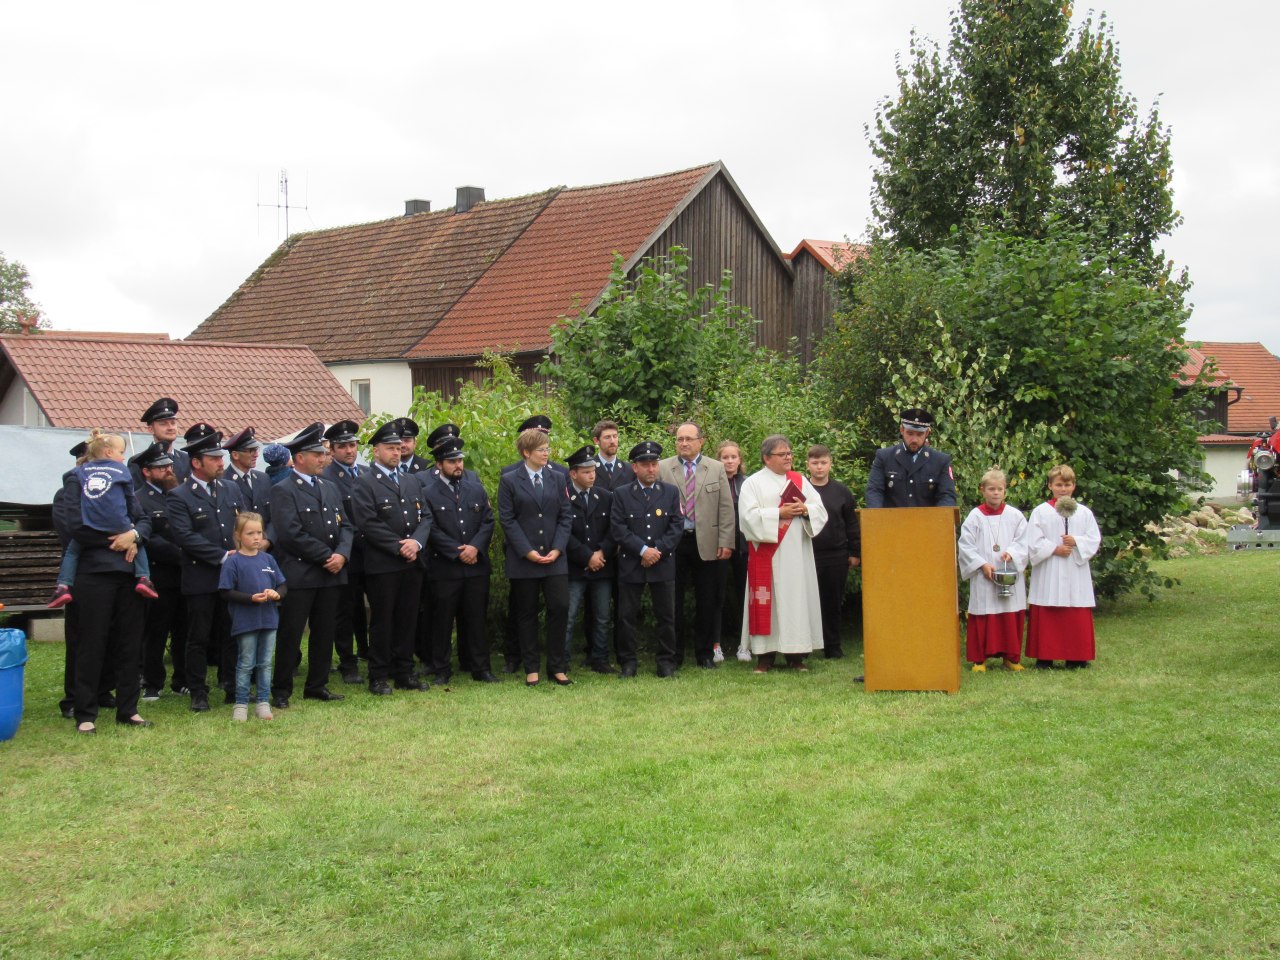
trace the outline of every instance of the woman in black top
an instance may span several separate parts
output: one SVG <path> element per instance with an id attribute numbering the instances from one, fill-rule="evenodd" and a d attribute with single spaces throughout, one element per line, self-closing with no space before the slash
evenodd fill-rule
<path id="1" fill-rule="evenodd" d="M 745 478 L 742 472 L 742 457 L 738 444 L 731 440 L 724 440 L 717 446 L 717 458 L 724 466 L 732 493 L 737 531 L 734 553 L 728 561 L 730 568 L 725 594 L 722 621 L 722 637 L 736 646 L 740 643 L 744 608 L 747 573 L 747 541 L 741 531 L 738 512 L 739 506 L 739 495 Z M 751 658 L 749 652 L 740 649 L 738 658 L 750 662 Z"/>

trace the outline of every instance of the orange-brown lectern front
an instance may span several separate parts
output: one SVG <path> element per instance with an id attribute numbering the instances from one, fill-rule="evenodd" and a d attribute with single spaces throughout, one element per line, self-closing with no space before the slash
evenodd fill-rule
<path id="1" fill-rule="evenodd" d="M 862 547 L 863 623 L 866 691 L 958 691 L 961 673 L 957 583 L 956 527 L 959 512 L 953 507 L 860 509 Z"/>

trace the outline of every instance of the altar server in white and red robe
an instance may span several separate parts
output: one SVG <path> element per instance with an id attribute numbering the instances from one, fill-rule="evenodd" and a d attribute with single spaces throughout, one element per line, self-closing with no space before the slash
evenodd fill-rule
<path id="1" fill-rule="evenodd" d="M 820 495 L 807 479 L 792 469 L 792 446 L 785 436 L 769 436 L 762 444 L 763 468 L 745 481 L 739 496 L 740 527 L 748 542 L 748 584 L 741 644 L 757 656 L 756 674 L 770 671 L 779 652 L 791 668 L 805 671 L 804 659 L 811 651 L 823 649 L 824 639 L 812 541 L 826 523 L 827 515 Z"/>
<path id="2" fill-rule="evenodd" d="M 1095 640 L 1092 610 L 1095 602 L 1089 562 L 1099 549 L 1102 537 L 1092 511 L 1074 499 L 1076 474 L 1069 465 L 1058 465 L 1049 472 L 1049 487 L 1054 497 L 1031 512 L 1026 533 L 1027 548 L 1032 566 L 1026 655 L 1036 659 L 1037 668 L 1051 668 L 1054 660 L 1065 660 L 1067 668 L 1084 668 L 1095 658 Z"/>
<path id="3" fill-rule="evenodd" d="M 986 672 L 985 659 L 1000 656 L 1009 670 L 1019 671 L 1025 621 L 1026 591 L 1023 574 L 1028 558 L 1024 535 L 1028 523 L 1020 511 L 1004 502 L 1007 482 L 1004 472 L 992 468 L 981 477 L 980 486 L 983 502 L 969 513 L 962 526 L 958 546 L 958 560 L 961 576 L 970 583 L 967 623 L 966 657 L 975 672 Z M 1015 571 L 1016 577 L 1010 597 L 1002 597 L 995 579 L 996 571 Z"/>

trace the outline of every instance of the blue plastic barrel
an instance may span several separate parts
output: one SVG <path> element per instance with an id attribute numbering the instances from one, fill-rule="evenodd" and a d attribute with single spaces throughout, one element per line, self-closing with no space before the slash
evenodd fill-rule
<path id="1" fill-rule="evenodd" d="M 23 706 L 24 665 L 27 660 L 26 635 L 20 629 L 0 628 L 0 741 L 7 741 L 15 736 L 21 721 Z"/>

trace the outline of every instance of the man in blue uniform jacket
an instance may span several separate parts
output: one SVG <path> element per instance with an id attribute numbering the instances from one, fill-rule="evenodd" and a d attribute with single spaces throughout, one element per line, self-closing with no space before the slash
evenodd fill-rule
<path id="1" fill-rule="evenodd" d="M 955 506 L 957 501 L 950 456 L 928 445 L 928 438 L 935 418 L 921 408 L 910 408 L 901 412 L 900 425 L 901 443 L 876 451 L 866 490 L 866 508 Z"/>
<path id="2" fill-rule="evenodd" d="M 258 513 L 262 517 L 265 543 L 263 549 L 270 549 L 276 538 L 272 524 L 271 503 L 272 483 L 265 473 L 255 469 L 262 444 L 256 439 L 254 427 L 248 426 L 225 441 L 223 448 L 228 452 L 230 461 L 224 479 L 237 485 L 240 491 L 243 511 Z"/>
<path id="3" fill-rule="evenodd" d="M 274 554 L 289 587 L 281 606 L 272 687 L 272 706 L 288 709 L 296 669 L 300 662 L 302 633 L 309 629 L 307 673 L 304 685 L 304 699 L 339 701 L 345 697 L 327 690 L 338 604 L 347 578 L 346 565 L 351 555 L 353 536 L 350 523 L 343 513 L 341 492 L 336 484 L 321 477 L 328 457 L 324 444 L 324 424 L 315 422 L 297 433 L 287 445 L 293 461 L 293 475 L 271 488 L 277 529 Z"/>
<path id="4" fill-rule="evenodd" d="M 487 553 L 494 528 L 494 516 L 487 494 L 479 480 L 467 476 L 462 439 L 452 435 L 439 437 L 432 451 L 437 467 L 423 475 L 424 496 L 433 519 L 428 539 L 427 575 L 431 598 L 430 669 L 438 683 L 447 683 L 451 677 L 452 636 L 456 622 L 459 666 L 479 682 L 497 682 L 497 678 L 492 674 L 486 624 L 491 568 Z"/>
<path id="5" fill-rule="evenodd" d="M 221 447 L 222 434 L 206 423 L 198 423 L 187 431 L 185 452 L 190 456 L 191 477 L 166 493 L 170 530 L 183 555 L 182 590 L 187 609 L 186 685 L 190 691 L 192 712 L 209 711 L 207 668 L 210 659 L 218 666 L 219 683 L 224 687 L 229 703 L 233 700 L 234 665 L 228 611 L 218 589 L 221 566 L 227 554 L 235 549 L 234 536 L 235 523 L 242 506 L 237 486 L 222 479 L 225 470 L 224 453 Z"/>
<path id="6" fill-rule="evenodd" d="M 566 657 L 571 656 L 571 641 L 577 615 L 587 599 L 584 628 L 588 641 L 588 665 L 594 672 L 606 674 L 614 672 L 609 662 L 610 604 L 613 590 L 616 547 L 612 538 L 611 523 L 612 493 L 600 486 L 594 445 L 586 445 L 569 456 L 570 481 L 565 490 L 574 516 L 567 548 L 569 579 L 569 609 L 566 636 Z"/>
<path id="7" fill-rule="evenodd" d="M 339 662 L 339 670 L 344 683 L 357 684 L 363 682 L 359 670 L 359 659 L 368 659 L 368 637 L 365 598 L 364 544 L 362 535 L 354 523 L 354 513 L 351 500 L 354 484 L 361 474 L 372 468 L 357 463 L 359 423 L 345 419 L 330 426 L 324 433 L 332 459 L 321 475 L 336 484 L 342 497 L 342 515 L 353 532 L 352 550 L 345 568 L 347 582 L 339 587 L 338 609 L 335 618 L 334 646 Z"/>
<path id="8" fill-rule="evenodd" d="M 356 524 L 365 538 L 366 585 L 370 601 L 369 646 L 369 687 L 374 695 L 390 695 L 393 680 L 397 689 L 425 690 L 429 687 L 413 675 L 414 643 L 423 570 L 418 556 L 427 543 L 431 522 L 417 474 L 400 474 L 401 438 L 395 420 L 380 427 L 371 438 L 374 460 L 353 485 L 352 502 Z"/>
<path id="9" fill-rule="evenodd" d="M 629 454 L 636 480 L 614 490 L 611 508 L 611 535 L 618 547 L 619 610 L 618 655 L 622 677 L 635 677 L 637 668 L 637 648 L 636 631 L 644 587 L 648 585 L 657 626 L 657 673 L 659 677 L 675 677 L 677 656 L 674 625 L 675 551 L 684 532 L 678 489 L 657 480 L 662 452 L 661 444 L 647 440 L 633 447 Z"/>
<path id="10" fill-rule="evenodd" d="M 186 612 L 181 590 L 182 555 L 169 526 L 167 492 L 180 484 L 172 469 L 173 459 L 157 441 L 130 459 L 130 466 L 139 472 L 143 482 L 136 487 L 140 507 L 151 521 L 152 531 L 147 547 L 153 581 L 159 596 L 146 612 L 142 663 L 143 689 L 142 700 L 150 702 L 158 700 L 165 683 L 164 652 L 172 634 L 170 650 L 173 664 L 172 688 L 175 693 L 180 691 L 186 684 L 185 648 L 187 639 Z"/>

